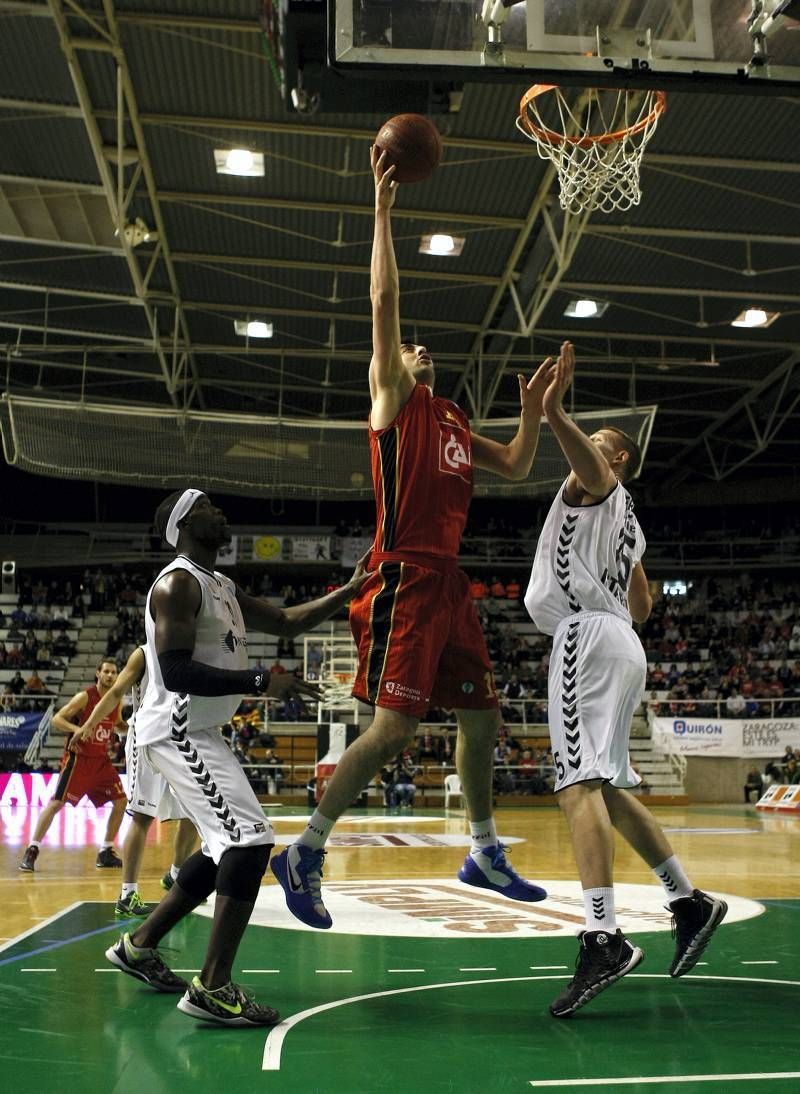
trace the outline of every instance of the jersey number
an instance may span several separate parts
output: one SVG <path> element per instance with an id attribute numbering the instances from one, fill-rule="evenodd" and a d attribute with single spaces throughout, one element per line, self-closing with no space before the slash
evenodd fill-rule
<path id="1" fill-rule="evenodd" d="M 563 763 L 560 758 L 558 751 L 554 751 L 553 755 L 558 777 L 559 780 L 563 779 L 565 774 L 565 768 Z"/>

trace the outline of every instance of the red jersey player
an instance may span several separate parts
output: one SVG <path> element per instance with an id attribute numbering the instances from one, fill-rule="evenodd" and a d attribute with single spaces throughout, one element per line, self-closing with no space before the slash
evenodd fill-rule
<path id="1" fill-rule="evenodd" d="M 496 832 L 491 809 L 492 755 L 500 719 L 490 660 L 470 594 L 468 577 L 458 569 L 457 558 L 472 492 L 474 466 L 516 481 L 529 475 L 538 441 L 543 396 L 553 370 L 548 358 L 529 382 L 519 375 L 521 412 L 518 432 L 507 446 L 471 432 L 467 415 L 452 402 L 434 395 L 435 368 L 427 347 L 400 340 L 398 275 L 389 218 L 397 187 L 383 156 L 374 147 L 370 155 L 375 182 L 376 210 L 371 272 L 373 352 L 369 373 L 371 404 L 369 436 L 377 511 L 377 530 L 370 565 L 371 575 L 351 605 L 351 626 L 360 656 L 353 694 L 376 708 L 372 725 L 347 748 L 301 838 L 270 863 L 293 914 L 310 926 L 326 929 L 333 924 L 321 898 L 321 877 L 325 843 L 335 821 L 392 756 L 403 751 L 413 739 L 420 718 L 431 705 L 455 709 L 458 725 L 456 760 L 470 819 L 472 847 L 458 875 L 461 880 L 524 901 L 543 900 L 545 891 L 518 876 L 509 865 Z"/>
<path id="2" fill-rule="evenodd" d="M 113 807 L 107 823 L 105 837 L 97 856 L 97 868 L 122 867 L 122 861 L 114 851 L 112 845 L 121 824 L 127 800 L 119 775 L 108 758 L 108 746 L 116 725 L 126 726 L 121 720 L 119 705 L 98 723 L 87 738 L 80 730 L 102 697 L 114 684 L 117 674 L 116 663 L 104 659 L 96 670 L 96 684 L 80 692 L 53 716 L 52 729 L 69 735 L 65 746 L 60 775 L 54 796 L 42 811 L 31 843 L 27 848 L 18 869 L 28 872 L 34 871 L 41 841 L 57 813 L 68 803 L 75 806 L 87 795 L 96 807 L 111 802 Z"/>

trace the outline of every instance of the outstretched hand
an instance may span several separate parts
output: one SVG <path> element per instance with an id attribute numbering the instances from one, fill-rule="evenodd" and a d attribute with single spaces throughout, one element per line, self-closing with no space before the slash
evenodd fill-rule
<path id="1" fill-rule="evenodd" d="M 317 700 L 321 697 L 320 687 L 287 673 L 270 673 L 268 685 L 263 694 L 268 698 L 283 700 L 292 696 L 307 696 Z"/>
<path id="2" fill-rule="evenodd" d="M 543 396 L 555 373 L 555 367 L 552 357 L 547 357 L 539 367 L 531 379 L 527 382 L 524 374 L 518 373 L 518 378 L 521 410 L 527 414 L 537 417 L 541 417 Z"/>
<path id="3" fill-rule="evenodd" d="M 543 403 L 543 411 L 548 419 L 562 412 L 563 408 L 563 397 L 573 381 L 575 364 L 575 353 L 573 345 L 566 340 L 562 345 L 560 353 L 552 376 L 544 394 Z"/>
<path id="4" fill-rule="evenodd" d="M 398 183 L 394 181 L 392 177 L 396 169 L 395 165 L 389 165 L 387 160 L 386 151 L 382 151 L 374 144 L 370 150 L 371 165 L 375 181 L 375 199 L 376 209 L 389 209 L 394 205 Z"/>

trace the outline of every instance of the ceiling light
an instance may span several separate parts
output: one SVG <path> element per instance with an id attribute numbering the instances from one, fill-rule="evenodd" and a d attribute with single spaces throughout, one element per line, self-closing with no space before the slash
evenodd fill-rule
<path id="1" fill-rule="evenodd" d="M 133 223 L 125 222 L 122 231 L 122 235 L 126 242 L 132 247 L 136 247 L 143 243 L 154 243 L 158 241 L 159 237 L 158 232 L 149 228 L 141 217 L 137 217 Z M 118 227 L 114 232 L 115 237 L 120 237 L 120 231 Z"/>
<path id="2" fill-rule="evenodd" d="M 760 308 L 748 308 L 741 312 L 730 324 L 736 327 L 754 328 L 770 326 L 777 319 L 780 314 L 779 312 L 769 312 Z"/>
<path id="3" fill-rule="evenodd" d="M 568 317 L 581 319 L 594 318 L 601 316 L 605 312 L 608 307 L 608 302 L 585 298 L 570 301 L 563 314 Z"/>
<path id="4" fill-rule="evenodd" d="M 441 256 L 456 256 L 461 254 L 465 243 L 465 238 L 443 233 L 424 234 L 421 238 L 419 249 L 419 253 Z"/>
<path id="5" fill-rule="evenodd" d="M 269 338 L 273 337 L 274 326 L 272 322 L 243 320 L 234 320 L 235 334 L 252 338 Z"/>
<path id="6" fill-rule="evenodd" d="M 251 177 L 264 176 L 264 153 L 241 148 L 231 149 L 214 149 L 214 156 L 217 173 Z"/>

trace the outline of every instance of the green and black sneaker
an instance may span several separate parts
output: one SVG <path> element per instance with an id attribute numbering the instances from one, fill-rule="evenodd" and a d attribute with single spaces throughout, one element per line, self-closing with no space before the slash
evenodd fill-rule
<path id="1" fill-rule="evenodd" d="M 115 918 L 121 919 L 137 917 L 138 918 L 145 918 L 150 915 L 157 905 L 153 904 L 147 904 L 141 900 L 136 890 L 125 898 L 120 897 L 115 904 Z"/>
<path id="2" fill-rule="evenodd" d="M 174 880 L 170 872 L 168 871 L 160 880 L 160 886 L 163 890 L 168 891 L 172 888 L 174 884 Z"/>
<path id="3" fill-rule="evenodd" d="M 209 990 L 204 987 L 198 976 L 194 976 L 185 993 L 177 1005 L 182 1012 L 199 1019 L 230 1027 L 273 1026 L 281 1021 L 279 1013 L 270 1007 L 260 1005 L 239 986 L 231 982 L 217 989 Z"/>
<path id="4" fill-rule="evenodd" d="M 129 933 L 124 933 L 116 944 L 105 951 L 106 958 L 124 972 L 146 983 L 158 991 L 170 993 L 184 992 L 189 986 L 186 981 L 172 972 L 155 949 L 134 947 L 131 942 Z"/>

